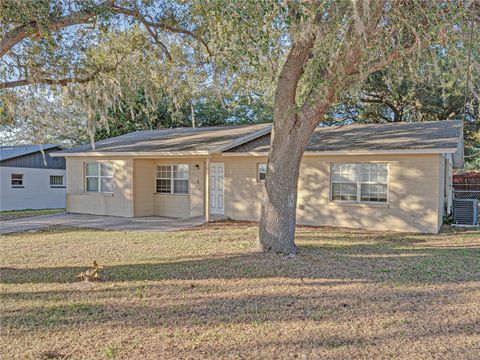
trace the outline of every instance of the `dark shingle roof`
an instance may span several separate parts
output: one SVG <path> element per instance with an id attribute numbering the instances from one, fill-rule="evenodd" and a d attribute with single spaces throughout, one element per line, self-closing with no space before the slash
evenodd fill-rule
<path id="1" fill-rule="evenodd" d="M 326 127 L 319 127 L 313 133 L 305 151 L 314 152 L 340 152 L 410 150 L 456 149 L 462 137 L 462 121 L 446 120 L 448 121 L 416 122 L 411 122 L 380 124 L 356 124 Z M 270 144 L 270 133 L 226 151 L 229 152 L 255 152 L 259 153 L 268 152 Z"/>
<path id="2" fill-rule="evenodd" d="M 240 126 L 225 126 L 211 127 L 189 128 L 179 128 L 159 130 L 144 131 L 140 131 L 100 141 L 95 144 L 95 150 L 93 150 L 90 144 L 64 150 L 59 153 L 63 154 L 86 153 L 92 152 L 111 153 L 121 154 L 126 153 L 159 152 L 159 153 L 182 152 L 202 152 L 207 153 L 214 149 L 227 144 L 235 140 L 262 130 L 269 128 L 271 124 L 258 124 L 260 125 Z"/>
<path id="3" fill-rule="evenodd" d="M 0 161 L 11 159 L 17 157 L 22 156 L 40 151 L 41 149 L 46 150 L 58 147 L 58 148 L 62 149 L 63 147 L 58 144 L 43 144 L 39 145 L 29 145 L 7 146 L 0 146 Z"/>
<path id="4" fill-rule="evenodd" d="M 176 153 L 189 154 L 206 154 L 214 152 L 249 152 L 264 153 L 268 152 L 270 143 L 270 124 L 262 124 L 247 126 L 230 126 L 168 129 L 136 132 L 97 142 L 94 151 L 90 144 L 57 152 L 57 156 L 98 154 L 103 155 L 113 154 L 118 155 L 126 154 L 135 155 L 149 154 L 172 155 Z M 378 151 L 437 150 L 456 150 L 462 139 L 462 121 L 443 121 L 376 124 L 356 124 L 316 128 L 305 151 L 311 152 L 373 152 Z"/>

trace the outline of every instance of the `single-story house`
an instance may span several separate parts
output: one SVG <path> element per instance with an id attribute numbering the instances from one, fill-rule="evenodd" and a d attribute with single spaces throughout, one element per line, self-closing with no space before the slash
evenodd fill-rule
<path id="1" fill-rule="evenodd" d="M 67 173 L 67 212 L 132 217 L 161 216 L 182 218 L 204 215 L 208 222 L 211 213 L 239 220 L 259 220 L 261 199 L 270 142 L 271 124 L 262 125 L 185 128 L 136 132 L 98 142 L 94 149 L 89 145 L 64 150 L 53 155 L 66 157 Z M 463 126 L 461 121 L 430 122 L 379 124 L 358 124 L 317 128 L 310 140 L 302 160 L 298 188 L 297 219 L 299 224 L 435 233 L 439 231 L 445 211 L 449 211 L 452 200 L 452 168 L 463 167 Z"/>
<path id="2" fill-rule="evenodd" d="M 11 210 L 58 208 L 65 208 L 65 159 L 57 157 L 53 158 L 49 155 L 64 148 L 57 144 L 45 144 L 41 145 L 0 146 L 0 210 L 4 211 Z"/>

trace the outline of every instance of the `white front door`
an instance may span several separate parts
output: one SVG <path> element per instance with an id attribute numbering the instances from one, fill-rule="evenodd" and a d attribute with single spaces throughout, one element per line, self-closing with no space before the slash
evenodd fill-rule
<path id="1" fill-rule="evenodd" d="M 224 163 L 210 163 L 210 213 L 215 214 L 224 214 Z"/>

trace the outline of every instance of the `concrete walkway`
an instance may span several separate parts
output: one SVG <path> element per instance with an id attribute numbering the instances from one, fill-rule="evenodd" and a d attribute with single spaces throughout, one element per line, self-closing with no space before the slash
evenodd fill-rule
<path id="1" fill-rule="evenodd" d="M 186 229 L 206 223 L 205 218 L 201 216 L 183 219 L 159 217 L 125 218 L 121 217 L 80 214 L 68 214 L 64 213 L 9 220 L 0 222 L 0 234 L 28 231 L 36 230 L 53 226 L 59 226 L 85 228 L 92 228 L 104 230 L 133 231 L 159 231 L 163 232 Z"/>

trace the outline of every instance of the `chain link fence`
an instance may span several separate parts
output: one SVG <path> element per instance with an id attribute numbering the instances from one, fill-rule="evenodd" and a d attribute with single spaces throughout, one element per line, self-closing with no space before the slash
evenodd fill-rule
<path id="1" fill-rule="evenodd" d="M 454 198 L 459 199 L 476 199 L 480 201 L 480 184 L 454 184 Z"/>
<path id="2" fill-rule="evenodd" d="M 476 199 L 480 201 L 480 191 L 476 190 L 456 190 L 455 188 L 454 193 L 454 198 L 457 199 Z"/>

